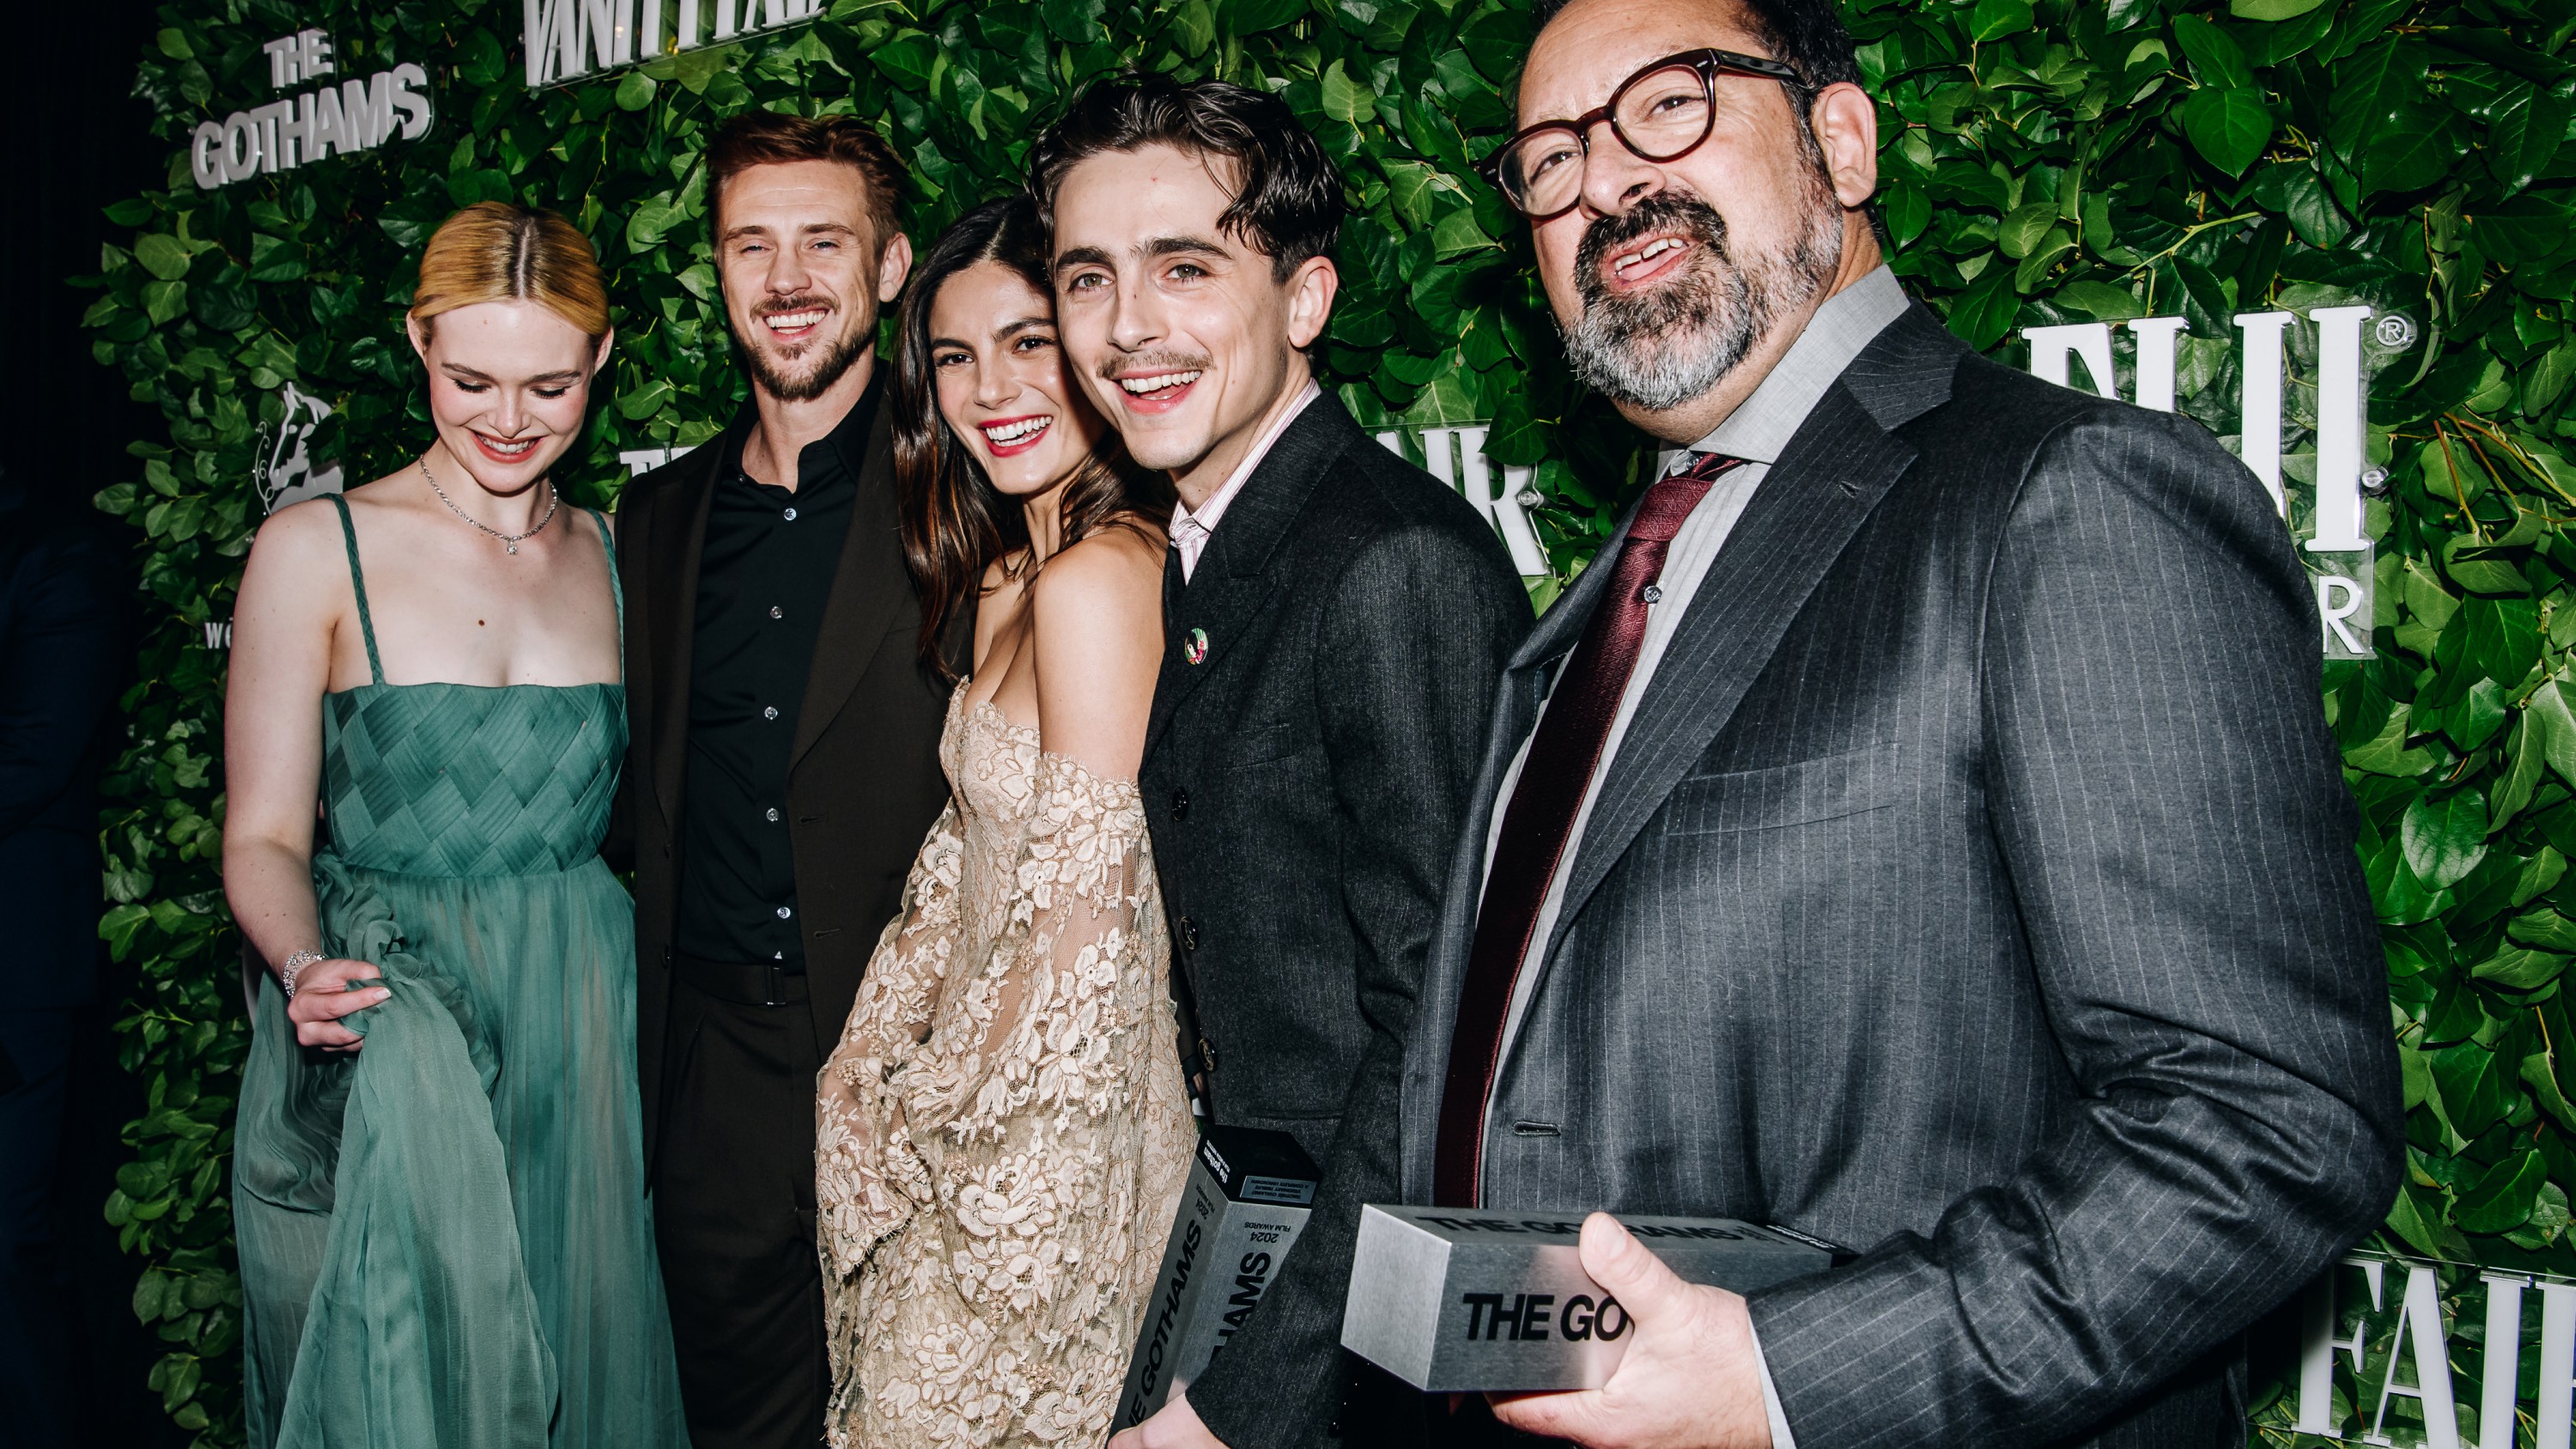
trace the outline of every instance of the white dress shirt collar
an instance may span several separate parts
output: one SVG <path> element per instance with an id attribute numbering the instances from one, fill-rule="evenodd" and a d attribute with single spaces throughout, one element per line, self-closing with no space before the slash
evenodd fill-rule
<path id="1" fill-rule="evenodd" d="M 1688 451 L 1722 453 L 1759 463 L 1774 463 L 1824 395 L 1872 340 L 1907 309 L 1909 299 L 1890 269 L 1883 264 L 1824 301 L 1773 370 L 1729 416 Z"/>
<path id="2" fill-rule="evenodd" d="M 1170 528 L 1171 545 L 1178 551 L 1185 582 L 1193 575 L 1195 565 L 1224 512 L 1288 426 L 1321 395 L 1320 385 L 1311 378 L 1287 407 L 1271 422 L 1227 480 L 1196 512 L 1177 501 Z"/>

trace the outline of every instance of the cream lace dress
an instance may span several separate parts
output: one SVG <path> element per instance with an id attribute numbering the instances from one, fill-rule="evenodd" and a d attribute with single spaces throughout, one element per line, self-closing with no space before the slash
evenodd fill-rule
<path id="1" fill-rule="evenodd" d="M 1194 1135 L 1173 1043 L 1166 930 L 1138 789 L 1041 749 L 1037 730 L 1013 725 L 990 702 L 967 708 L 962 684 L 952 699 L 940 751 L 955 794 L 926 839 L 907 882 L 904 909 L 878 942 L 851 1020 L 819 1079 L 817 1193 L 833 1389 L 827 1429 L 833 1446 L 1080 1445 L 1103 1442 L 1182 1188 Z"/>

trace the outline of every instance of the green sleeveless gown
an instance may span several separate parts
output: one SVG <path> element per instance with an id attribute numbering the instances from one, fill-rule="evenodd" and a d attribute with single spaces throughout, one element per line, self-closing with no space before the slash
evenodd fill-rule
<path id="1" fill-rule="evenodd" d="M 384 682 L 347 505 L 337 497 L 373 682 L 324 697 L 324 798 L 331 842 L 313 860 L 324 951 L 376 964 L 392 997 L 343 1021 L 367 1039 L 362 1052 L 337 1057 L 300 1051 L 274 980 L 261 981 L 235 1139 L 235 1209 L 243 1288 L 247 1410 L 252 1445 L 433 1449 L 684 1449 L 688 1445 L 642 1170 L 631 901 L 598 855 L 627 740 L 622 686 L 390 685 Z"/>

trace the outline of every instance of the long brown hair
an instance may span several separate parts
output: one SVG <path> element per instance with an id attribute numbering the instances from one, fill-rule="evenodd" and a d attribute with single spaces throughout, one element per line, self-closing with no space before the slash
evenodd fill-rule
<path id="1" fill-rule="evenodd" d="M 891 395 L 894 457 L 901 503 L 901 542 L 921 600 L 923 622 L 917 647 L 923 660 L 952 682 L 959 676 L 939 642 L 979 595 L 984 572 L 995 561 L 1028 551 L 1030 541 L 1021 505 L 996 489 L 971 451 L 954 435 L 939 411 L 930 357 L 930 315 L 941 286 L 962 270 L 990 261 L 1010 268 L 1042 295 L 1052 296 L 1045 237 L 1032 201 L 1017 195 L 972 209 L 942 235 L 917 264 L 902 310 Z M 1059 494 L 1061 549 L 1105 528 L 1127 527 L 1158 539 L 1172 507 L 1172 488 L 1165 475 L 1138 470 L 1111 429 Z M 1089 406 L 1067 366 L 1068 406 Z"/>

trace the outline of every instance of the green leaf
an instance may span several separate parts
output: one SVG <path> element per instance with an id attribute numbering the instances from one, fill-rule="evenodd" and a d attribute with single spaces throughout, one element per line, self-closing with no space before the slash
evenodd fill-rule
<path id="1" fill-rule="evenodd" d="M 1183 54 L 1194 57 L 1204 55 L 1215 39 L 1215 20 L 1213 11 L 1206 0 L 1188 0 L 1173 13 L 1169 35 Z"/>
<path id="2" fill-rule="evenodd" d="M 2028 30 L 2035 19 L 2031 0 L 1977 0 L 1969 19 L 1969 34 L 1979 42 L 1991 41 Z"/>
<path id="3" fill-rule="evenodd" d="M 188 287 L 184 281 L 157 281 L 146 284 L 143 292 L 146 316 L 156 325 L 164 324 L 178 317 L 185 310 Z"/>
<path id="4" fill-rule="evenodd" d="M 2447 1114 L 2458 1132 L 2472 1138 L 2502 1119 L 2512 1102 L 2508 1076 L 2518 1076 L 2518 1063 L 2507 1065 L 2485 1046 L 2471 1039 L 2430 1053 L 2433 1079 Z"/>
<path id="5" fill-rule="evenodd" d="M 615 104 L 621 109 L 632 112 L 642 110 L 650 104 L 656 89 L 656 82 L 641 70 L 631 70 L 618 84 L 614 93 Z"/>
<path id="6" fill-rule="evenodd" d="M 2544 89 L 2526 87 L 2501 109 L 2491 123 L 2485 157 L 2506 198 L 2520 192 L 2548 167 L 2560 148 L 2572 120 L 2576 120 L 2576 101 Z"/>
<path id="7" fill-rule="evenodd" d="M 1344 122 L 1355 124 L 1365 117 L 1374 119 L 1375 107 L 1371 92 L 1350 78 L 1343 62 L 1337 59 L 1328 66 L 1321 78 L 1322 107 L 1326 114 Z"/>
<path id="8" fill-rule="evenodd" d="M 155 277 L 167 281 L 183 278 L 190 268 L 192 256 L 188 248 L 171 236 L 159 233 L 150 233 L 137 238 L 133 251 L 136 261 Z"/>
<path id="9" fill-rule="evenodd" d="M 2449 174 L 2461 151 L 2450 111 L 2428 101 L 2405 104 L 2390 116 L 2385 128 L 2372 138 L 2358 165 L 2365 195 L 2382 191 L 2411 191 L 2432 185 Z"/>
<path id="10" fill-rule="evenodd" d="M 2571 243 L 2571 208 L 2566 200 L 2555 196 L 2527 195 L 2476 210 L 2467 218 L 2472 234 L 2491 259 L 2510 265 L 2538 261 L 2551 256 Z"/>
<path id="11" fill-rule="evenodd" d="M 2576 714 L 2571 711 L 2556 681 L 2543 684 L 2531 694 L 2526 707 L 2527 718 L 2540 724 L 2543 730 L 2542 747 L 2546 762 L 2563 780 L 2576 785 Z"/>
<path id="12" fill-rule="evenodd" d="M 666 195 L 646 198 L 638 204 L 627 225 L 626 236 L 629 251 L 637 253 L 649 251 L 660 245 L 668 231 L 686 219 L 684 212 L 677 200 Z"/>
<path id="13" fill-rule="evenodd" d="M 1897 247 L 1904 247 L 1921 235 L 1930 220 L 1931 208 L 1929 199 L 1920 187 L 1894 183 L 1884 191 L 1880 199 L 1882 216 Z"/>
<path id="14" fill-rule="evenodd" d="M 1991 348 L 2011 329 L 2019 313 L 2020 298 L 2013 288 L 2010 275 L 1998 269 L 1991 270 L 1966 294 L 1954 302 L 1947 320 L 1951 331 L 1978 351 Z"/>
<path id="15" fill-rule="evenodd" d="M 2251 88 L 2254 79 L 2242 48 L 2217 25 L 2196 15 L 2176 16 L 2173 25 L 2173 34 L 2192 64 L 2194 71 L 2204 86 L 2230 89 Z"/>
<path id="16" fill-rule="evenodd" d="M 2466 600 L 2461 610 L 2466 633 L 2464 662 L 2505 687 L 2519 685 L 2539 658 L 2538 605 L 2529 599 L 2493 599 L 2474 596 Z"/>
<path id="17" fill-rule="evenodd" d="M 2276 22 L 2296 18 L 2316 9 L 2327 0 L 2230 0 L 2229 13 L 2239 18 L 2265 22 Z"/>
<path id="18" fill-rule="evenodd" d="M 2405 810 L 2402 821 L 2405 863 L 2417 878 L 2434 889 L 2446 888 L 2467 876 L 2486 852 L 2486 801 L 2475 792 L 2463 791 L 2437 801 L 2429 795 L 2417 797 Z"/>
<path id="19" fill-rule="evenodd" d="M 2062 307 L 2088 315 L 2098 320 L 2119 321 L 2144 315 L 2144 306 L 2127 290 L 2107 283 L 2092 281 L 2076 281 L 2059 288 L 2053 299 Z"/>
<path id="20" fill-rule="evenodd" d="M 1996 232 L 1997 245 L 2005 256 L 2018 259 L 2028 256 L 2058 219 L 2057 207 L 2053 201 L 2041 201 L 2016 208 L 2003 219 Z"/>
<path id="21" fill-rule="evenodd" d="M 937 59 L 937 46 L 930 36 L 916 30 L 902 30 L 883 42 L 869 53 L 869 58 L 879 71 L 899 84 L 915 89 L 925 88 Z"/>
<path id="22" fill-rule="evenodd" d="M 1441 180 L 1440 174 L 1427 164 L 1418 161 L 1392 160 L 1385 163 L 1390 192 L 1390 203 L 1397 215 L 1414 227 L 1426 225 L 1431 220 L 1433 198 Z"/>
<path id="23" fill-rule="evenodd" d="M 667 378 L 657 376 L 632 392 L 617 399 L 617 407 L 620 414 L 630 420 L 642 420 L 653 416 L 667 404 L 674 394 L 673 386 Z"/>
<path id="24" fill-rule="evenodd" d="M 1104 0 L 1042 0 L 1040 11 L 1048 30 L 1068 44 L 1087 44 L 1099 38 L 1105 7 Z"/>
<path id="25" fill-rule="evenodd" d="M 156 35 L 156 43 L 161 53 L 173 59 L 189 60 L 194 58 L 194 51 L 184 32 L 175 27 L 160 29 Z"/>
<path id="26" fill-rule="evenodd" d="M 1222 7 L 1226 24 L 1220 30 L 1239 36 L 1270 30 L 1287 24 L 1308 12 L 1309 0 L 1223 0 Z"/>
<path id="27" fill-rule="evenodd" d="M 2545 763 L 2543 740 L 2545 727 L 2525 712 L 2515 723 L 2507 742 L 2508 769 L 2496 785 L 2490 799 L 2490 835 L 2501 829 L 2528 804 L 2541 777 Z"/>
<path id="28" fill-rule="evenodd" d="M 2231 177 L 2241 175 L 2262 153 L 2274 133 L 2274 120 L 2260 93 L 2249 87 L 2223 89 L 2208 85 L 2193 94 L 2181 108 L 2180 119 L 2192 143 L 2205 159 Z"/>
<path id="29" fill-rule="evenodd" d="M 2455 1220 L 2464 1231 L 2486 1234 L 2500 1233 L 2529 1220 L 2541 1185 L 2547 1180 L 2546 1165 L 2537 1151 L 2527 1150 L 2506 1157 L 2484 1171 L 2474 1185 L 2460 1195 Z"/>
<path id="30" fill-rule="evenodd" d="M 2531 991 L 2556 980 L 2568 964 L 2569 957 L 2561 954 L 2525 948 L 2509 948 L 2472 968 L 2472 977 L 2515 991 Z"/>
<path id="31" fill-rule="evenodd" d="M 1496 243 L 1481 230 L 1472 209 L 1462 208 L 1452 212 L 1437 223 L 1432 232 L 1435 255 L 1445 261 L 1472 251 L 1490 248 Z"/>

